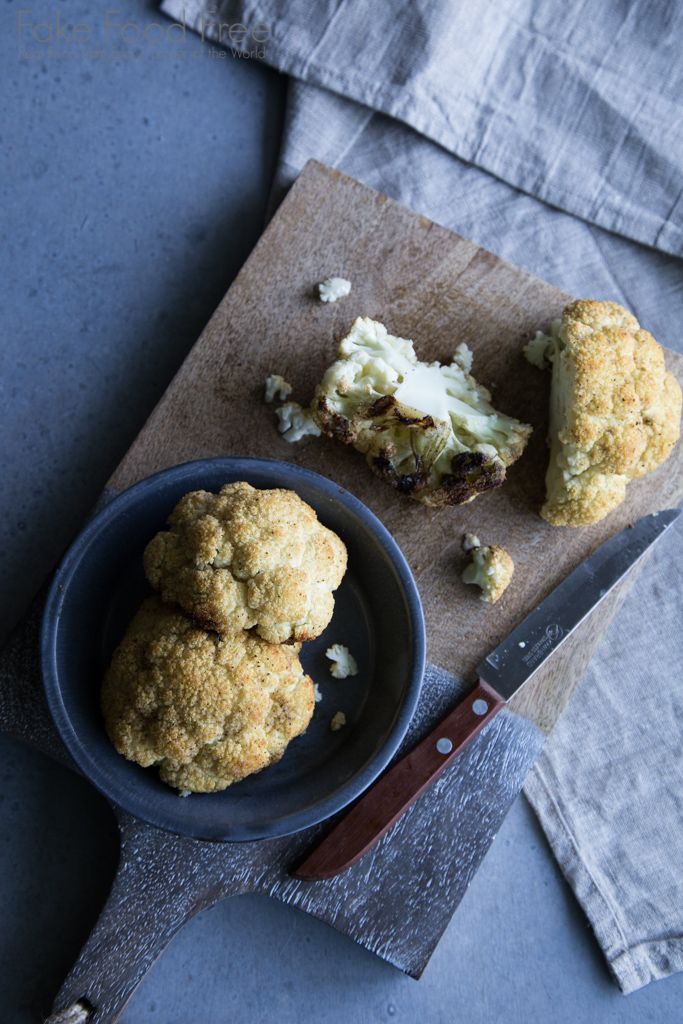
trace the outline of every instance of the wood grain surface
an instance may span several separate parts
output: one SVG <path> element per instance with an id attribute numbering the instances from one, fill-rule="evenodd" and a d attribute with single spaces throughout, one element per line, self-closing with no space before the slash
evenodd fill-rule
<path id="1" fill-rule="evenodd" d="M 425 610 L 430 661 L 474 683 L 474 667 L 585 557 L 634 518 L 678 504 L 683 490 L 683 456 L 680 442 L 671 458 L 654 473 L 629 485 L 627 501 L 599 524 L 584 529 L 554 528 L 540 518 L 548 456 L 546 437 L 550 375 L 531 366 L 520 352 L 528 336 L 558 316 L 571 297 L 377 192 L 316 161 L 309 162 L 109 484 L 119 491 L 159 469 L 196 458 L 224 455 L 264 456 L 292 461 L 335 479 L 369 506 L 398 541 L 415 574 Z M 473 375 L 492 390 L 494 405 L 535 428 L 524 456 L 510 469 L 504 486 L 462 507 L 433 509 L 399 494 L 370 473 L 362 454 L 333 440 L 309 437 L 291 445 L 277 434 L 274 406 L 264 403 L 264 378 L 280 372 L 294 387 L 292 398 L 307 405 L 326 367 L 334 360 L 338 343 L 359 314 L 381 320 L 392 333 L 412 339 L 420 359 L 450 361 L 457 343 L 466 342 L 474 352 Z M 516 564 L 515 576 L 505 595 L 492 608 L 477 599 L 478 589 L 461 582 L 460 573 L 466 563 L 460 544 L 466 531 L 507 549 Z M 539 671 L 532 686 L 510 705 L 549 732 L 584 667 L 558 675 L 567 653 Z M 351 295 L 332 305 L 318 301 L 316 283 L 333 274 L 352 280 Z M 667 352 L 667 365 L 683 380 L 683 357 Z M 606 629 L 604 613 L 591 625 L 591 634 Z"/>

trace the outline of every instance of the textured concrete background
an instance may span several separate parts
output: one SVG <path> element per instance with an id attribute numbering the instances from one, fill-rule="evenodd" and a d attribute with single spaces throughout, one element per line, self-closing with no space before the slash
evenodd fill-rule
<path id="1" fill-rule="evenodd" d="M 4 635 L 74 534 L 103 484 L 151 410 L 260 234 L 282 126 L 285 81 L 268 69 L 242 60 L 211 58 L 189 34 L 184 57 L 167 56 L 178 44 L 105 44 L 105 8 L 83 0 L 35 0 L 24 22 L 92 26 L 87 55 L 72 45 L 36 43 L 25 29 L 23 55 L 18 38 L 19 0 L 0 5 L 0 78 L 2 82 L 2 305 L 0 492 L 0 635 Z M 251 896 L 229 900 L 189 922 L 145 981 L 123 1017 L 124 1024 L 215 1024 L 309 1020 L 323 1024 L 413 1021 L 488 1024 L 532 1021 L 603 1024 L 671 1024 L 683 1020 L 682 974 L 623 999 L 611 981 L 589 927 L 558 871 L 529 807 L 517 802 L 420 983 L 416 983 L 322 924 L 276 902 Z M 38 1024 L 97 916 L 115 869 L 118 845 L 113 817 L 106 803 L 87 783 L 23 745 L 0 734 L 0 1021 L 4 1024 Z M 112 19 L 144 27 L 166 21 L 144 0 L 123 0 Z"/>

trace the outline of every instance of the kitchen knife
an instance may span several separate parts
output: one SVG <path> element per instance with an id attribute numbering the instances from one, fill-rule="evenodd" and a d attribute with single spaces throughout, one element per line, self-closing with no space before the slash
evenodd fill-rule
<path id="1" fill-rule="evenodd" d="M 629 570 L 678 518 L 683 509 L 673 509 L 647 516 L 626 528 L 601 546 L 557 587 L 477 668 L 478 684 L 426 738 L 382 775 L 322 841 L 291 873 L 295 878 L 310 881 L 333 877 L 351 867 L 370 850 L 455 759 L 467 745 L 525 684 L 619 582 Z"/>

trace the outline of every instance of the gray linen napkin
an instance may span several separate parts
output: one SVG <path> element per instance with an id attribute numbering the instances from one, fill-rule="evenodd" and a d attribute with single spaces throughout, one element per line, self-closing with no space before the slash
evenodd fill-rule
<path id="1" fill-rule="evenodd" d="M 268 26 L 270 37 L 261 45 L 267 62 L 301 80 L 318 85 L 400 120 L 457 156 L 536 197 L 608 229 L 678 255 L 683 251 L 683 222 L 681 110 L 683 64 L 679 59 L 683 29 L 683 6 L 648 0 L 610 0 L 599 5 L 591 0 L 486 0 L 459 4 L 448 0 L 412 0 L 401 4 L 346 0 L 265 0 L 163 0 L 162 9 L 216 39 L 221 24 L 225 49 L 231 45 L 227 26 L 241 23 L 249 31 L 238 47 L 248 52 L 256 46 L 250 34 L 257 24 Z"/>
<path id="2" fill-rule="evenodd" d="M 621 301 L 663 344 L 683 352 L 683 264 L 672 255 L 683 252 L 681 63 L 676 50 L 683 12 L 645 1 L 604 4 L 595 23 L 595 5 L 522 2 L 483 3 L 456 10 L 441 0 L 418 0 L 399 8 L 317 0 L 254 4 L 247 1 L 218 4 L 218 13 L 204 15 L 207 39 L 213 23 L 268 24 L 273 38 L 261 45 L 267 62 L 304 80 L 290 79 L 285 130 L 274 195 L 277 201 L 310 156 L 323 160 L 576 296 Z M 678 682 L 683 653 L 680 609 L 683 592 L 683 552 L 680 527 L 659 544 L 545 748 L 525 788 L 560 865 L 588 917 L 615 978 L 625 994 L 683 968 L 683 689 Z M 199 28 L 204 0 L 164 0 L 162 10 Z"/>

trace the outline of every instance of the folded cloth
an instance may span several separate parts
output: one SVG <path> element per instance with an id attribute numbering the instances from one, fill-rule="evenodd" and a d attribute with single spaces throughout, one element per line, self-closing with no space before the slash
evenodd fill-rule
<path id="1" fill-rule="evenodd" d="M 680 175 L 683 66 L 678 58 L 683 21 L 683 7 L 644 0 L 614 0 L 599 7 L 560 0 L 486 0 L 453 5 L 452 0 L 415 0 L 401 4 L 368 4 L 366 0 L 220 0 L 163 0 L 163 11 L 214 38 L 231 47 L 228 26 L 240 23 L 248 30 L 234 48 L 249 52 L 269 32 L 261 46 L 268 63 L 304 81 L 318 85 L 400 120 L 453 154 L 536 197 L 608 229 L 677 255 L 683 254 L 683 198 Z"/>
<path id="2" fill-rule="evenodd" d="M 419 0 L 401 7 L 320 0 L 293 0 L 285 8 L 273 3 L 223 3 L 211 14 L 206 0 L 205 33 L 210 38 L 215 22 L 267 23 L 272 36 L 263 46 L 266 61 L 291 74 L 284 137 L 274 192 L 276 202 L 310 157 L 323 160 L 574 295 L 620 301 L 664 344 L 682 352 L 683 292 L 681 276 L 681 240 L 683 150 L 674 125 L 681 123 L 681 63 L 671 66 L 673 41 L 683 12 L 642 2 L 610 3 L 587 17 L 582 6 L 532 2 L 450 6 L 440 0 Z M 683 692 L 676 682 L 683 655 L 683 633 L 679 627 L 683 577 L 682 528 L 676 528 L 658 545 L 545 748 L 525 788 L 560 865 L 590 921 L 613 974 L 625 993 L 683 968 Z M 165 12 L 200 28 L 204 0 L 164 0 Z"/>

